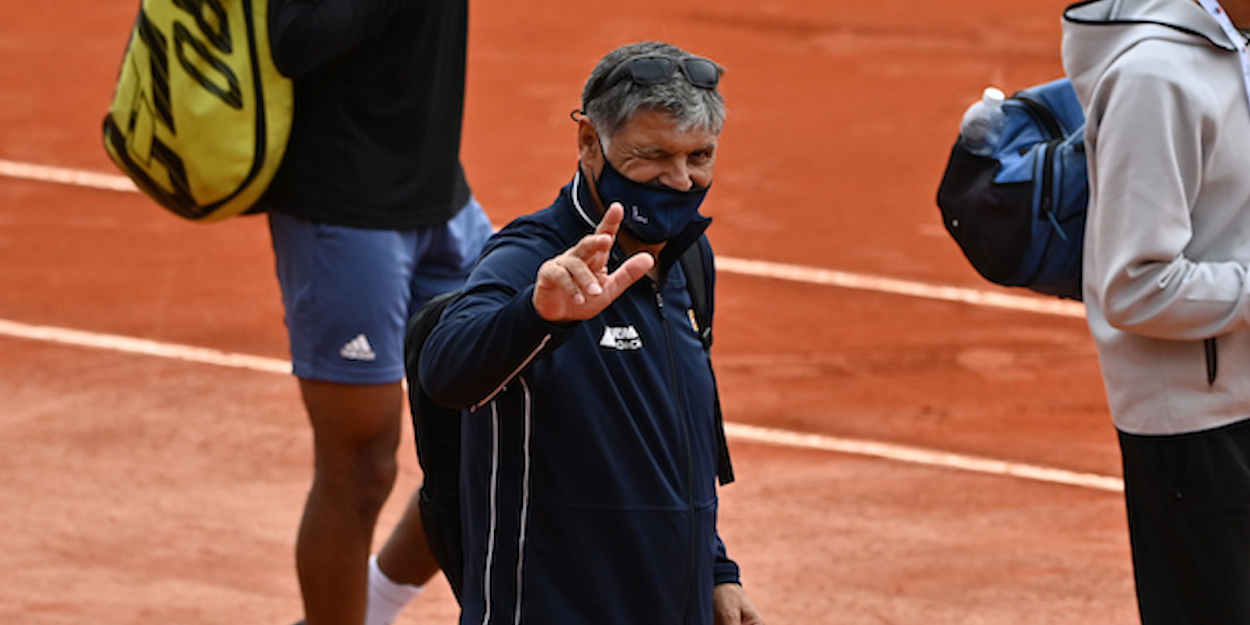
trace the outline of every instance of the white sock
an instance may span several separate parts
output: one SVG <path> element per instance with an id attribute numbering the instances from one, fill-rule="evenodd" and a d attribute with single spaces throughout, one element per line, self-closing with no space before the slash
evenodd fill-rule
<path id="1" fill-rule="evenodd" d="M 396 583 L 389 579 L 379 567 L 377 555 L 373 554 L 369 559 L 367 616 L 364 625 L 391 625 L 405 606 L 422 592 L 423 587 Z"/>

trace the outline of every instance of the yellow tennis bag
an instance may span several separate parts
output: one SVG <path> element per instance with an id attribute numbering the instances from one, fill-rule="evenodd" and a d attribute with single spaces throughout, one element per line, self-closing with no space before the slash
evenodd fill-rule
<path id="1" fill-rule="evenodd" d="M 111 106 L 104 121 L 104 144 L 111 159 L 140 189 L 170 211 L 188 219 L 209 222 L 245 213 L 258 201 L 277 170 L 287 144 L 293 112 L 293 84 L 275 68 L 269 46 L 268 0 L 144 0 L 127 46 Z"/>

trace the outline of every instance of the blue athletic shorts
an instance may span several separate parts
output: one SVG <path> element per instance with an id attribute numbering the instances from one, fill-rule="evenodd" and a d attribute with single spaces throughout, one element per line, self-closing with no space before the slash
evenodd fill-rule
<path id="1" fill-rule="evenodd" d="M 386 384 L 404 379 L 403 339 L 407 320 L 427 299 L 462 286 L 493 228 L 481 207 L 473 198 L 446 225 L 410 230 L 380 230 L 343 227 L 309 222 L 273 211 L 268 215 L 285 311 L 294 374 L 300 378 L 351 384 Z"/>

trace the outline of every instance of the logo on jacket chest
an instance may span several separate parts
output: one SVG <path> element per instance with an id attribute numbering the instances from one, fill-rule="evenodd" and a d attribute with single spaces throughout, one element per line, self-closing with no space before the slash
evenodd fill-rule
<path id="1" fill-rule="evenodd" d="M 599 342 L 600 346 L 610 349 L 615 349 L 619 351 L 636 351 L 642 349 L 642 339 L 636 328 L 632 325 L 625 326 L 605 326 L 603 334 Z"/>

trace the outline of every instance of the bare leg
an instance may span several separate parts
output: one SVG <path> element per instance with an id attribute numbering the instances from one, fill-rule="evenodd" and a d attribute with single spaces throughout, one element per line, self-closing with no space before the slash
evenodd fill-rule
<path id="1" fill-rule="evenodd" d="M 304 600 L 307 625 L 360 625 L 364 622 L 367 592 L 367 563 L 378 514 L 393 486 L 397 472 L 396 453 L 399 441 L 403 394 L 400 383 L 371 386 L 356 386 L 300 379 L 300 386 L 314 431 L 315 473 L 299 532 L 296 549 L 297 567 Z"/>
<path id="2" fill-rule="evenodd" d="M 402 517 L 378 555 L 378 565 L 388 578 L 395 583 L 416 586 L 423 585 L 440 569 L 429 549 L 419 511 L 419 495 L 413 494 Z"/>

